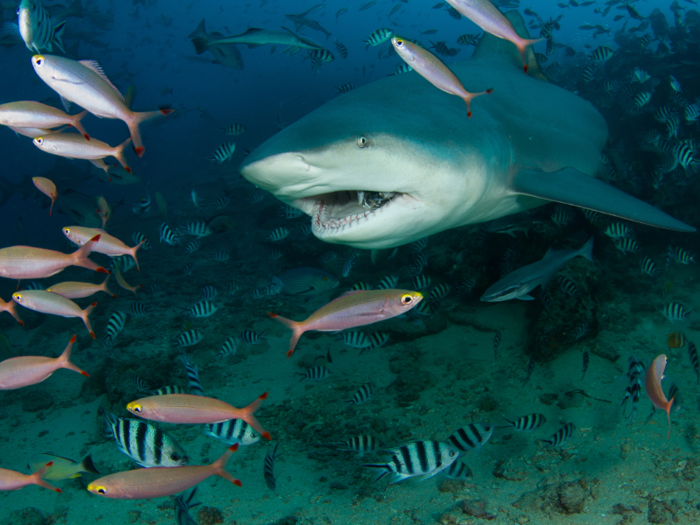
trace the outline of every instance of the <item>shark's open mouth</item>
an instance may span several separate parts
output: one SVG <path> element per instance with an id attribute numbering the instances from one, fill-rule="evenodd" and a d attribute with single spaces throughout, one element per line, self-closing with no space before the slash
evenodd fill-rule
<path id="1" fill-rule="evenodd" d="M 294 204 L 312 217 L 312 228 L 315 234 L 321 234 L 329 231 L 347 228 L 370 220 L 378 213 L 384 212 L 395 201 L 408 195 L 395 192 L 384 192 L 353 190 L 326 193 L 297 200 Z"/>

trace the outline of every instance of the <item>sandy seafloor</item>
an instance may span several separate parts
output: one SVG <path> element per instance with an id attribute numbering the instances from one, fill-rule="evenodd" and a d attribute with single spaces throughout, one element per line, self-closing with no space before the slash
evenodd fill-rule
<path id="1" fill-rule="evenodd" d="M 242 408 L 265 391 L 270 392 L 257 417 L 280 443 L 281 458 L 276 462 L 277 490 L 268 490 L 262 472 L 268 442 L 239 448 L 227 469 L 243 481 L 242 489 L 215 477 L 200 483 L 193 516 L 204 506 L 220 509 L 225 525 L 266 525 L 276 523 L 325 524 L 493 523 L 605 524 L 610 523 L 699 523 L 698 386 L 686 349 L 668 350 L 666 334 L 681 328 L 690 340 L 697 339 L 698 319 L 692 312 L 688 322 L 673 325 L 660 314 L 664 301 L 656 286 L 638 276 L 637 257 L 629 257 L 628 264 L 635 293 L 612 292 L 613 299 L 599 304 L 598 317 L 606 320 L 597 336 L 586 338 L 554 360 L 536 366 L 529 382 L 523 387 L 528 358 L 524 353 L 529 310 L 535 303 L 515 302 L 488 304 L 450 294 L 432 321 L 432 336 L 422 333 L 423 319 L 396 319 L 373 327 L 399 333 L 410 328 L 414 334 L 363 355 L 326 334 L 305 334 L 291 360 L 284 358 L 290 332 L 264 314 L 269 309 L 299 320 L 329 299 L 326 293 L 305 305 L 296 299 L 273 297 L 255 301 L 240 295 L 218 297 L 221 310 L 209 318 L 191 320 L 206 336 L 200 344 L 187 350 L 191 360 L 198 364 L 205 393 Z M 133 284 L 159 283 L 165 294 L 142 298 L 157 307 L 148 317 L 130 317 L 114 349 L 106 350 L 90 340 L 80 320 L 50 318 L 22 310 L 28 328 L 19 328 L 7 314 L 0 316 L 0 327 L 17 353 L 58 356 L 73 333 L 79 334 L 72 360 L 93 375 L 89 380 L 63 369 L 43 383 L 17 391 L 0 393 L 0 455 L 2 467 L 27 472 L 26 461 L 36 452 L 50 452 L 77 460 L 90 452 L 103 474 L 130 468 L 130 462 L 104 435 L 98 404 L 111 402 L 116 415 L 128 416 L 124 406 L 136 397 L 131 377 L 135 373 L 157 388 L 159 381 L 186 386 L 185 374 L 169 341 L 180 333 L 185 318 L 180 308 L 198 300 L 200 287 L 235 279 L 246 291 L 265 279 L 265 271 L 255 264 L 267 249 L 246 243 L 227 263 L 206 262 L 202 253 L 230 244 L 204 239 L 200 255 L 188 256 L 176 248 L 177 257 L 164 263 L 165 246 L 141 254 L 142 275 L 132 270 L 125 277 Z M 546 415 L 547 423 L 530 434 L 500 428 L 480 453 L 465 455 L 474 477 L 466 482 L 448 482 L 440 475 L 423 482 L 372 483 L 373 473 L 359 467 L 382 456 L 357 459 L 352 452 L 339 452 L 331 443 L 362 433 L 373 434 L 389 446 L 421 439 L 441 439 L 470 422 L 503 424 L 503 415 L 513 419 L 536 411 Z M 37 508 L 48 523 L 89 524 L 176 524 L 172 498 L 134 501 L 108 500 L 85 491 L 92 474 L 77 479 L 55 482 L 65 491 L 60 495 L 35 486 L 0 494 L 0 523 L 24 523 L 6 519 L 14 511 Z M 661 352 L 669 355 L 666 374 L 679 384 L 682 408 L 672 411 L 671 439 L 666 440 L 666 416 L 660 411 L 644 426 L 651 404 L 644 393 L 635 419 L 629 427 L 620 406 L 627 384 L 627 359 L 633 353 L 648 363 Z M 198 465 L 214 461 L 227 447 L 192 426 L 164 425 Z M 693 308 L 697 267 L 673 265 L 664 279 L 674 282 L 675 297 Z M 224 339 L 245 329 L 266 330 L 266 341 L 256 346 L 241 345 L 236 355 L 219 361 L 214 357 Z M 127 309 L 134 296 L 114 286 L 119 296 L 115 301 L 102 293 L 93 321 L 99 334 L 113 311 Z M 301 381 L 295 374 L 331 349 L 333 376 L 322 382 Z M 402 380 L 421 383 L 417 399 L 400 407 L 390 385 L 407 368 L 413 371 Z M 585 379 L 581 380 L 581 352 L 597 345 L 611 347 L 621 355 L 614 364 L 593 354 Z M 570 421 L 577 427 L 573 437 L 561 448 L 543 448 L 539 442 Z M 371 402 L 345 411 L 345 401 L 368 380 L 379 387 Z M 570 409 L 556 406 L 566 392 L 578 388 L 607 403 L 579 396 Z M 102 279 L 80 269 L 69 269 L 58 280 Z M 32 398 L 48 405 L 35 412 L 23 411 L 25 400 Z M 182 263 L 197 261 L 194 275 L 180 278 Z M 153 242 L 159 219 L 141 228 Z M 494 361 L 493 341 L 496 330 L 504 335 Z M 486 514 L 479 518 L 461 510 L 463 503 Z M 552 405 L 541 402 L 548 393 L 558 395 Z M 334 293 L 356 281 L 350 276 Z M 340 258 L 331 269 L 340 275 Z"/>

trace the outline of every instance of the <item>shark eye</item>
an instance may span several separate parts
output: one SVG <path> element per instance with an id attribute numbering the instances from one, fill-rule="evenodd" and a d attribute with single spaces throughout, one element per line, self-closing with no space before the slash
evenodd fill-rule
<path id="1" fill-rule="evenodd" d="M 404 305 L 410 305 L 413 301 L 413 297 L 409 294 L 403 294 L 401 298 L 401 303 Z"/>
<path id="2" fill-rule="evenodd" d="M 360 136 L 357 140 L 357 143 L 360 148 L 364 148 L 368 143 L 368 139 L 364 136 Z"/>

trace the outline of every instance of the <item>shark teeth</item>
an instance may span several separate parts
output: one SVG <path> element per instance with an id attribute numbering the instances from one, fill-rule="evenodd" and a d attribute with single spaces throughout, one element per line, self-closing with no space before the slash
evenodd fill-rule
<path id="1" fill-rule="evenodd" d="M 368 210 L 362 213 L 351 215 L 338 219 L 333 218 L 330 214 L 329 206 L 323 201 L 319 201 L 314 207 L 312 218 L 312 231 L 316 234 L 320 234 L 332 230 L 344 229 L 351 226 L 355 223 L 363 220 L 367 220 L 369 216 L 374 214 L 376 210 Z"/>

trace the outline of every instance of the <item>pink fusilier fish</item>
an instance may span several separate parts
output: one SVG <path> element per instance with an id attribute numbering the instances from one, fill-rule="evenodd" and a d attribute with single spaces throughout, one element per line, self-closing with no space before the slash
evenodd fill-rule
<path id="1" fill-rule="evenodd" d="M 38 102 L 30 101 L 18 101 L 0 105 L 0 124 L 11 127 L 49 129 L 64 126 L 70 126 L 74 127 L 89 141 L 90 137 L 82 125 L 81 121 L 89 111 L 86 110 L 75 115 L 70 115 L 59 109 Z"/>
<path id="2" fill-rule="evenodd" d="M 55 487 L 41 478 L 47 474 L 53 464 L 52 460 L 31 475 L 24 474 L 14 471 L 0 468 L 0 491 L 11 491 L 18 490 L 30 485 L 37 485 L 59 493 L 63 492 L 59 488 Z"/>
<path id="3" fill-rule="evenodd" d="M 99 241 L 92 248 L 94 252 L 101 253 L 113 257 L 123 255 L 131 255 L 140 273 L 139 265 L 136 254 L 138 250 L 144 243 L 145 239 L 133 247 L 129 247 L 120 240 L 101 229 L 78 226 L 68 226 L 61 230 L 68 239 L 79 246 L 83 246 L 96 236 L 100 237 Z"/>
<path id="4" fill-rule="evenodd" d="M 239 444 L 233 444 L 220 458 L 210 465 L 198 466 L 156 467 L 138 469 L 112 474 L 98 479 L 90 483 L 87 488 L 91 493 L 111 499 L 146 499 L 170 496 L 187 490 L 214 475 L 221 477 L 240 487 L 243 484 L 224 469 L 233 452 L 237 450 Z"/>
<path id="5" fill-rule="evenodd" d="M 124 142 L 117 146 L 113 147 L 104 142 L 95 139 L 87 140 L 81 135 L 74 133 L 55 133 L 46 136 L 36 137 L 33 140 L 33 144 L 41 150 L 47 153 L 62 157 L 83 159 L 92 161 L 111 156 L 116 158 L 128 173 L 132 173 L 131 168 L 127 165 L 124 150 L 131 141 L 131 138 L 127 138 Z"/>
<path id="6" fill-rule="evenodd" d="M 393 37 L 391 41 L 394 48 L 401 58 L 418 73 L 440 90 L 459 97 L 465 101 L 467 109 L 467 115 L 470 119 L 472 115 L 470 104 L 472 100 L 478 96 L 491 93 L 494 89 L 490 89 L 477 93 L 471 93 L 467 91 L 454 73 L 434 55 L 420 46 L 404 39 L 399 37 Z"/>
<path id="7" fill-rule="evenodd" d="M 542 40 L 542 38 L 534 39 L 526 39 L 519 36 L 510 21 L 488 0 L 446 0 L 450 5 L 485 31 L 499 38 L 512 42 L 518 49 L 521 55 L 523 61 L 524 71 L 528 71 L 526 52 L 527 47 L 532 45 Z"/>
<path id="8" fill-rule="evenodd" d="M 0 362 L 0 390 L 12 390 L 40 383 L 47 379 L 56 371 L 63 368 L 72 370 L 89 378 L 89 374 L 79 368 L 70 361 L 72 347 L 76 340 L 76 336 L 74 334 L 67 346 L 59 357 L 55 358 L 40 356 L 23 356 L 11 358 Z"/>
<path id="9" fill-rule="evenodd" d="M 101 284 L 97 284 L 80 282 L 64 282 L 53 285 L 45 290 L 62 296 L 68 299 L 76 299 L 85 298 L 99 292 L 104 292 L 116 299 L 116 295 L 108 288 L 108 282 L 112 274 L 108 274 L 106 278 Z"/>
<path id="10" fill-rule="evenodd" d="M 21 319 L 17 311 L 17 303 L 11 300 L 9 302 L 5 302 L 1 297 L 0 299 L 0 312 L 6 312 L 10 314 L 21 326 L 24 326 L 24 322 Z"/>
<path id="11" fill-rule="evenodd" d="M 95 340 L 95 334 L 91 327 L 89 316 L 98 303 L 94 302 L 83 310 L 74 302 L 60 295 L 44 290 L 24 290 L 26 291 L 16 292 L 12 295 L 13 300 L 22 306 L 38 312 L 68 318 L 76 317 L 82 319 L 91 337 Z"/>
<path id="12" fill-rule="evenodd" d="M 336 332 L 347 329 L 371 324 L 398 316 L 407 312 L 417 305 L 424 298 L 420 292 L 392 289 L 385 290 L 355 291 L 347 292 L 314 312 L 306 320 L 298 322 L 281 317 L 268 311 L 269 316 L 281 322 L 293 331 L 288 352 L 287 359 L 291 356 L 300 337 L 306 331 Z"/>
<path id="13" fill-rule="evenodd" d="M 40 136 L 48 135 L 54 133 L 60 133 L 63 128 L 58 130 L 54 130 L 42 128 L 25 128 L 12 126 L 8 126 L 8 128 L 18 135 L 26 136 L 33 139 L 34 138 Z"/>
<path id="14" fill-rule="evenodd" d="M 25 246 L 17 246 L 0 249 L 0 277 L 15 279 L 33 279 L 50 277 L 62 271 L 69 266 L 77 266 L 103 273 L 110 273 L 105 269 L 88 258 L 94 246 L 100 239 L 99 235 L 93 238 L 87 243 L 71 254 L 66 254 L 52 250 Z"/>
<path id="15" fill-rule="evenodd" d="M 53 182 L 49 179 L 42 177 L 33 177 L 32 180 L 36 188 L 45 195 L 51 199 L 50 216 L 52 215 L 53 206 L 58 196 L 57 188 Z"/>
<path id="16" fill-rule="evenodd" d="M 266 392 L 244 408 L 237 408 L 227 403 L 216 399 L 198 395 L 180 394 L 173 394 L 149 397 L 130 402 L 126 407 L 131 413 L 148 420 L 171 423 L 190 424 L 212 424 L 233 419 L 241 419 L 247 423 L 267 440 L 271 440 L 271 436 L 255 418 L 254 414 L 268 394 Z"/>
<path id="17" fill-rule="evenodd" d="M 133 141 L 135 151 L 140 158 L 145 151 L 140 135 L 139 124 L 150 119 L 171 114 L 173 109 L 165 109 L 149 112 L 135 112 L 130 109 L 122 95 L 107 77 L 98 63 L 92 60 L 76 61 L 68 58 L 51 55 L 34 55 L 32 59 L 32 65 L 35 71 L 44 82 L 64 99 L 77 104 L 100 118 L 118 119 L 124 121 L 128 127 Z"/>
<path id="18" fill-rule="evenodd" d="M 670 410 L 672 406 L 674 398 L 669 401 L 666 397 L 661 386 L 661 380 L 665 377 L 663 375 L 667 361 L 666 355 L 662 354 L 655 358 L 653 362 L 646 370 L 645 383 L 645 389 L 649 398 L 655 407 L 663 410 L 667 413 L 668 421 L 668 427 L 667 440 L 670 436 Z"/>

